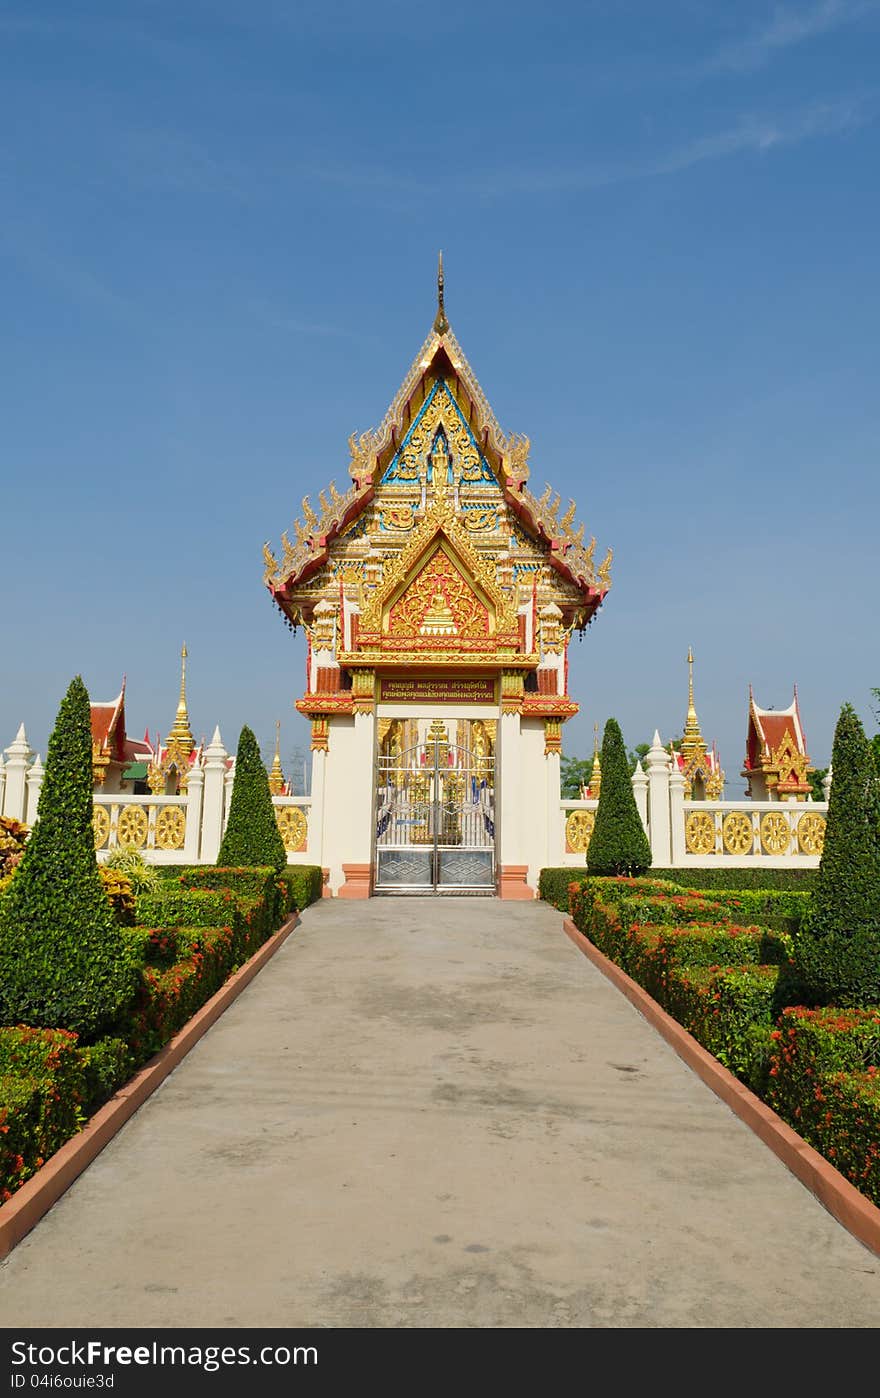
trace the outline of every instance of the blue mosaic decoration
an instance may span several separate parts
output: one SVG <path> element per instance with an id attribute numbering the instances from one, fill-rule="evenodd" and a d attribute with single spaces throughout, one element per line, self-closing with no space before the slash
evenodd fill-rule
<path id="1" fill-rule="evenodd" d="M 418 484 L 424 474 L 428 483 L 433 480 L 433 459 L 448 457 L 447 483 L 452 484 L 457 474 L 465 484 L 498 484 L 450 388 L 443 379 L 438 378 L 382 477 L 380 485 Z"/>

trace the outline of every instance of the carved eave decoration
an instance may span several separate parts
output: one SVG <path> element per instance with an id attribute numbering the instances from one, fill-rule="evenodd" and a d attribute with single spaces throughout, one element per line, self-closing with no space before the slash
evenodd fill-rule
<path id="1" fill-rule="evenodd" d="M 539 499 L 529 488 L 528 437 L 502 433 L 476 377 L 443 315 L 438 318 L 378 429 L 349 439 L 351 487 L 342 495 L 332 481 L 328 492 L 319 492 L 320 514 L 313 509 L 307 496 L 303 501 L 304 522 L 294 524 L 294 540 L 284 531 L 280 559 L 264 544 L 264 581 L 275 602 L 291 624 L 298 625 L 305 619 L 295 593 L 329 561 L 332 542 L 343 535 L 373 500 L 388 467 L 439 382 L 445 384 L 496 481 L 503 500 L 528 536 L 547 545 L 547 560 L 581 596 L 566 606 L 565 627 L 583 629 L 592 619 L 611 586 L 611 549 L 597 567 L 595 559 L 596 540 L 584 541 L 584 524 L 575 529 L 575 501 L 560 515 L 561 500 L 548 486 Z M 395 487 L 382 484 L 383 493 Z"/>
<path id="2" fill-rule="evenodd" d="M 339 664 L 350 669 L 416 663 L 423 666 L 456 664 L 480 666 L 516 663 L 524 668 L 535 668 L 539 662 L 539 654 L 522 652 L 518 618 L 512 601 L 496 583 L 493 563 L 483 560 L 472 546 L 444 489 L 437 490 L 425 517 L 405 548 L 386 567 L 381 584 L 365 600 L 358 628 L 356 649 L 338 654 Z M 471 593 L 476 605 L 485 609 L 487 621 L 485 633 L 472 635 L 449 634 L 448 639 L 432 634 L 419 634 L 419 627 L 392 633 L 391 619 L 395 608 L 442 551 L 465 588 Z"/>

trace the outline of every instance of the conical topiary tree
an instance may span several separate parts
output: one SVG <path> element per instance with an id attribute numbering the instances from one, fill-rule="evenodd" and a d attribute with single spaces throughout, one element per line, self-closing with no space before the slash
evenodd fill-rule
<path id="1" fill-rule="evenodd" d="M 229 817 L 216 864 L 223 867 L 268 866 L 280 871 L 286 865 L 287 856 L 277 824 L 266 772 L 255 736 L 249 727 L 243 726 L 239 739 Z"/>
<path id="2" fill-rule="evenodd" d="M 823 853 L 817 882 L 804 923 L 795 941 L 795 967 L 802 997 L 814 1003 L 859 1006 L 880 1004 L 880 828 L 880 785 L 870 745 L 855 710 L 847 703 L 842 709 L 835 731 L 832 755 L 833 772 Z"/>
<path id="3" fill-rule="evenodd" d="M 595 824 L 587 851 L 587 868 L 592 875 L 642 875 L 651 865 L 652 860 L 650 846 L 635 802 L 621 730 L 616 720 L 610 718 L 604 729 L 601 757 L 602 780 Z"/>
<path id="4" fill-rule="evenodd" d="M 76 676 L 63 699 L 49 744 L 37 819 L 19 867 L 0 906 L 0 1023 L 68 1029 L 91 1039 L 110 1026 L 130 1002 L 137 984 L 138 966 L 106 897 L 96 862 L 93 829 L 92 745 L 88 694 L 81 678 Z"/>

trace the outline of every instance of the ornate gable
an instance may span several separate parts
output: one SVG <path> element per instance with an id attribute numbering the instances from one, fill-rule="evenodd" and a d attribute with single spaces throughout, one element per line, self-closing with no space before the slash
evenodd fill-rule
<path id="1" fill-rule="evenodd" d="M 370 636 L 392 636 L 393 628 L 411 625 L 415 600 L 399 605 L 386 632 L 378 599 L 403 586 L 405 576 L 415 589 L 414 563 L 429 564 L 428 544 L 438 522 L 433 513 L 441 496 L 448 512 L 441 526 L 452 551 L 429 566 L 446 570 L 447 581 L 433 590 L 455 614 L 450 589 L 463 598 L 468 589 L 488 603 L 491 588 L 498 597 L 486 607 L 503 654 L 524 656 L 517 615 L 530 602 L 533 638 L 536 617 L 545 607 L 556 606 L 563 649 L 573 629 L 582 630 L 592 619 L 610 587 L 611 550 L 597 567 L 594 538 L 586 542 L 583 523 L 575 529 L 575 502 L 564 510 L 549 486 L 539 498 L 529 490 L 528 438 L 503 433 L 446 319 L 441 278 L 436 322 L 378 429 L 349 439 L 351 486 L 342 494 L 333 485 L 319 494 L 317 510 L 304 498 L 302 519 L 282 535 L 283 554 L 279 558 L 264 545 L 264 583 L 290 626 L 305 625 L 311 635 L 318 603 L 330 604 L 346 617 L 358 612 L 355 640 L 347 623 L 338 663 L 358 663 Z M 450 630 L 441 608 L 432 635 L 450 644 L 478 646 L 479 636 Z M 463 629 L 474 630 L 473 618 Z"/>

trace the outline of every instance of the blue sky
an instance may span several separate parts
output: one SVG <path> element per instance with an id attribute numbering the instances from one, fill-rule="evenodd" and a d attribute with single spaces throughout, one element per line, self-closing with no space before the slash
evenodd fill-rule
<path id="1" fill-rule="evenodd" d="M 786 706 L 796 680 L 812 757 L 824 766 L 841 702 L 851 700 L 874 732 L 869 688 L 880 683 L 878 644 L 878 224 L 880 0 L 756 0 L 518 4 L 286 3 L 281 0 L 8 0 L 0 5 L 0 282 L 5 328 L 0 354 L 3 573 L 0 745 L 24 722 L 42 750 L 67 682 L 80 671 L 94 699 L 112 696 L 127 671 L 129 729 L 168 731 L 176 703 L 180 642 L 190 649 L 190 712 L 198 737 L 219 722 L 228 746 L 246 721 L 268 745 L 281 717 L 284 755 L 308 737 L 291 704 L 303 689 L 303 639 L 292 640 L 262 589 L 261 545 L 291 524 L 304 493 L 347 479 L 347 436 L 377 424 L 432 322 L 437 248 L 444 248 L 449 319 L 504 428 L 530 435 L 533 482 L 573 497 L 600 550 L 614 546 L 614 588 L 582 643 L 572 644 L 571 688 L 583 711 L 565 730 L 567 752 L 588 751 L 594 722 L 615 714 L 629 743 L 681 732 L 689 643 L 696 653 L 697 706 L 706 737 L 718 739 L 731 797 L 740 792 L 749 681 L 762 705 Z"/>

